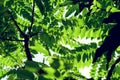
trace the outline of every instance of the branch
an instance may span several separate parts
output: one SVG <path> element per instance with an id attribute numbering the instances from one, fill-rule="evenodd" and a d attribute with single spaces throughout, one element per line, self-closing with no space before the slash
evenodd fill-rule
<path id="1" fill-rule="evenodd" d="M 35 0 L 33 0 L 33 4 L 32 11 L 32 17 L 31 24 L 29 28 L 29 33 L 30 35 L 31 31 L 34 21 L 34 14 L 35 4 Z"/>
<path id="2" fill-rule="evenodd" d="M 26 36 L 24 39 L 24 46 L 27 58 L 28 61 L 32 61 L 32 57 L 29 46 L 29 36 Z"/>
<path id="3" fill-rule="evenodd" d="M 109 71 L 107 76 L 107 80 L 110 80 L 110 78 L 112 75 L 112 73 L 116 65 L 116 64 L 120 62 L 120 56 L 111 67 Z"/>
<path id="4" fill-rule="evenodd" d="M 11 12 L 10 11 L 9 9 L 8 11 L 7 11 L 10 16 L 11 19 L 14 23 L 17 29 L 24 38 L 25 32 L 24 34 L 18 25 Z"/>

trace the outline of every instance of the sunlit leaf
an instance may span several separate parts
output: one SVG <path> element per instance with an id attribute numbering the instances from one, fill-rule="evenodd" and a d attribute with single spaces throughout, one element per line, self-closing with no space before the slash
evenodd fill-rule
<path id="1" fill-rule="evenodd" d="M 120 12 L 120 10 L 118 8 L 114 7 L 112 7 L 111 10 L 111 12 Z"/>
<path id="2" fill-rule="evenodd" d="M 97 7 L 102 8 L 102 7 L 101 3 L 97 1 Z"/>
<path id="3" fill-rule="evenodd" d="M 60 4 L 61 7 L 64 6 L 70 5 L 74 2 L 72 1 L 67 1 L 65 2 Z"/>
<path id="4" fill-rule="evenodd" d="M 109 12 L 112 7 L 110 6 L 109 5 L 106 9 L 107 12 Z"/>
<path id="5" fill-rule="evenodd" d="M 80 32 L 80 36 L 81 38 L 85 37 L 86 30 L 85 26 L 84 28 L 82 28 Z"/>
<path id="6" fill-rule="evenodd" d="M 45 54 L 43 55 L 48 55 L 48 50 L 47 52 L 46 48 L 39 44 L 34 45 L 36 46 L 31 46 L 30 48 L 39 52 Z"/>
<path id="7" fill-rule="evenodd" d="M 82 16 L 88 15 L 86 14 L 89 12 L 87 8 L 84 8 L 82 11 Z"/>
<path id="8" fill-rule="evenodd" d="M 106 0 L 0 0 L 0 57 L 0 80 L 6 79 L 11 80 L 73 80 L 87 80 L 89 76 L 92 80 L 96 80 L 105 79 L 111 67 L 114 63 L 117 57 L 119 57 L 119 51 L 120 53 L 119 47 L 113 54 L 115 57 L 112 56 L 112 60 L 110 63 L 109 70 L 106 70 L 106 61 L 104 57 L 100 57 L 98 62 L 92 63 L 92 61 L 95 55 L 96 50 L 103 44 L 105 39 L 108 35 L 110 30 L 115 25 L 104 24 L 103 22 L 106 17 L 110 14 L 115 12 L 119 12 L 119 1 Z M 120 78 L 119 73 L 120 73 L 119 66 L 119 62 L 115 67 L 112 73 L 111 80 L 117 80 Z M 36 56 L 36 54 L 43 54 L 45 58 Z M 27 59 L 29 55 L 35 57 L 31 59 Z M 33 12 L 33 4 L 35 1 L 35 7 Z M 106 51 L 106 47 L 102 47 L 105 49 L 102 49 Z M 82 71 L 80 71 L 81 66 L 83 68 Z M 42 59 L 42 63 L 38 62 Z M 28 43 L 27 48 L 25 43 Z M 81 72 L 83 76 L 85 77 L 81 76 Z M 24 40 L 29 40 L 27 41 Z M 90 77 L 89 75 L 90 72 Z"/>

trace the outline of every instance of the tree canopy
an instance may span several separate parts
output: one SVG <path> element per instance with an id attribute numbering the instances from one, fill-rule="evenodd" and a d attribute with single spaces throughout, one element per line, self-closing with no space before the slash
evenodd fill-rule
<path id="1" fill-rule="evenodd" d="M 120 50 L 119 43 L 115 42 L 116 41 L 120 42 L 119 39 L 119 32 L 115 32 L 119 29 L 119 25 L 113 30 L 117 23 L 119 23 L 119 19 L 116 21 L 111 22 L 110 15 L 116 13 L 120 14 L 120 4 L 119 0 L 62 0 L 0 0 L 0 44 L 0 79 L 6 78 L 8 80 L 26 80 L 24 79 L 33 80 L 80 80 L 80 79 L 84 80 L 88 79 L 89 80 L 99 80 L 103 79 L 112 80 L 116 80 L 120 79 L 120 63 L 119 65 L 120 59 Z M 103 50 L 108 48 L 108 52 L 110 45 L 117 45 L 109 54 L 105 54 L 107 50 Z M 107 41 L 110 43 L 101 49 L 102 45 Z M 87 74 L 82 74 L 83 69 L 90 69 L 85 71 Z M 112 39 L 105 40 L 112 34 Z M 110 24 L 106 24 L 105 19 L 109 19 L 108 23 Z M 34 58 L 38 57 L 37 62 Z M 112 44 L 109 40 L 114 41 Z M 119 14 L 115 19 L 119 18 Z M 100 54 L 96 54 L 98 50 Z M 41 57 L 37 55 L 43 55 Z M 114 15 L 112 18 L 115 18 Z M 111 56 L 111 58 L 107 59 Z M 89 73 L 89 77 L 87 77 L 88 75 Z"/>

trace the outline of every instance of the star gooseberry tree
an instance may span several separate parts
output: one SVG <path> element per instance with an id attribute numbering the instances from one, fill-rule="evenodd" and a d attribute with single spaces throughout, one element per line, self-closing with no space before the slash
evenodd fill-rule
<path id="1" fill-rule="evenodd" d="M 112 12 L 118 11 L 120 5 L 119 1 L 115 0 L 107 0 L 109 1 L 103 0 L 0 0 L 0 42 L 1 42 L 0 47 L 0 79 L 5 78 L 8 80 L 14 80 L 18 79 L 22 80 L 26 79 L 31 80 L 75 80 L 83 79 L 81 80 L 91 79 L 95 80 L 102 79 L 120 79 L 120 74 L 119 70 L 120 66 L 115 64 L 119 62 L 117 58 L 119 55 L 119 46 L 117 49 L 112 57 L 113 57 L 109 65 L 108 71 L 105 66 L 107 62 L 104 56 L 100 57 L 99 61 L 93 64 L 92 61 L 97 47 L 101 45 L 108 34 L 108 32 L 114 25 L 107 25 L 103 24 L 103 20 Z M 88 71 L 90 75 L 88 78 L 86 74 L 83 75 L 80 70 L 86 67 L 90 67 L 90 72 Z M 41 57 L 38 58 L 38 61 L 34 61 L 33 57 L 38 54 L 44 55 L 44 58 L 42 62 L 38 62 L 41 60 Z M 48 61 L 48 64 L 45 62 Z"/>

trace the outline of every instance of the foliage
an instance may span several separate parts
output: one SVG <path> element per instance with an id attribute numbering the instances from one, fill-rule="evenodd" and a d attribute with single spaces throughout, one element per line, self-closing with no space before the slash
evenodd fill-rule
<path id="1" fill-rule="evenodd" d="M 107 62 L 106 62 L 104 54 L 99 60 L 99 61 L 93 64 L 92 62 L 96 49 L 101 45 L 108 34 L 109 30 L 114 26 L 111 24 L 107 25 L 103 24 L 103 19 L 107 17 L 110 13 L 115 12 L 119 12 L 120 3 L 116 0 L 107 0 L 109 1 L 103 0 L 0 0 L 0 42 L 1 42 L 0 47 L 0 79 L 7 77 L 7 80 L 22 80 L 26 79 L 31 80 L 55 80 L 53 79 L 60 80 L 78 80 L 80 79 L 85 80 L 90 78 L 95 80 L 102 79 L 106 78 L 110 71 L 105 68 Z M 119 46 L 112 57 L 109 69 L 112 66 L 116 66 L 112 72 L 111 79 L 120 79 L 120 71 L 119 73 L 120 65 L 113 65 L 116 60 L 119 56 L 120 48 L 119 50 Z M 85 77 L 88 75 L 83 75 L 79 70 L 87 67 L 92 67 L 90 73 L 90 77 Z M 44 55 L 43 62 L 39 62 L 40 56 L 38 61 L 34 61 L 33 57 L 34 58 L 36 54 Z M 44 63 L 48 60 L 48 64 Z"/>

